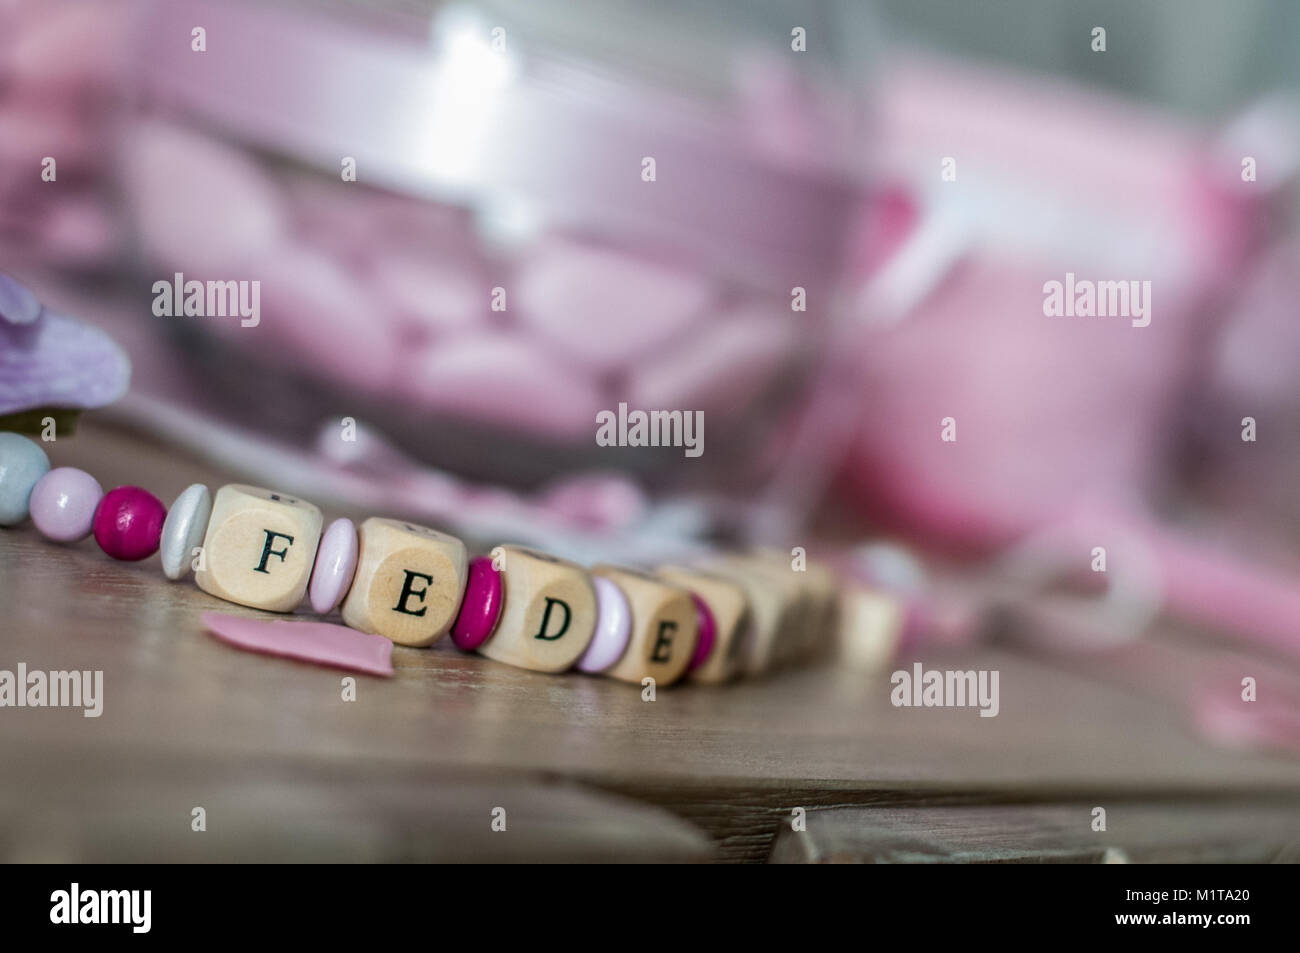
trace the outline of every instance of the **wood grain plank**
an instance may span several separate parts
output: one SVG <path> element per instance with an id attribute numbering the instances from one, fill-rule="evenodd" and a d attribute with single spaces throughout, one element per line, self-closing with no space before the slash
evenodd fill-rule
<path id="1" fill-rule="evenodd" d="M 777 836 L 771 860 L 778 863 L 1239 863 L 1294 862 L 1296 845 L 1300 843 L 1300 802 L 1257 800 L 1215 805 L 1168 802 L 1133 803 L 1103 800 L 1099 803 L 1012 805 L 920 808 L 910 807 L 839 808 L 808 813 L 805 831 L 797 831 L 789 824 Z M 1098 806 L 1105 808 L 1106 830 L 1093 830 L 1093 809 Z"/>
<path id="2" fill-rule="evenodd" d="M 517 773 L 450 772 L 385 765 L 324 765 L 285 760 L 228 762 L 199 755 L 122 756 L 117 752 L 84 750 L 69 758 L 51 758 L 38 752 L 7 760 L 0 786 L 0 861 L 84 863 L 119 862 L 367 862 L 704 862 L 714 857 L 709 837 L 667 811 L 556 779 Z M 194 830 L 195 808 L 203 809 L 203 830 Z"/>

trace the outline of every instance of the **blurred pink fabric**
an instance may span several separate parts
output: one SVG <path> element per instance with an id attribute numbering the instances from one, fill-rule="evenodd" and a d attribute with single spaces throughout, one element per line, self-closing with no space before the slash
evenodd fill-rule
<path id="1" fill-rule="evenodd" d="M 892 72 L 881 98 L 885 148 L 881 171 L 905 181 L 921 199 L 916 229 L 946 230 L 962 248 L 951 267 L 934 276 L 928 295 L 902 320 L 871 335 L 860 360 L 861 433 L 848 470 L 855 497 L 876 518 L 942 544 L 983 548 L 1002 544 L 1087 497 L 1127 500 L 1159 486 L 1168 452 L 1178 442 L 1178 412 L 1216 343 L 1215 319 L 1206 313 L 1243 258 L 1248 208 L 1228 206 L 1211 218 L 1200 177 L 1205 139 L 1157 114 L 1044 81 L 1030 85 L 998 74 L 926 62 Z M 1043 282 L 1064 279 L 1067 271 L 1092 280 L 1151 280 L 1154 320 L 1137 329 L 1122 317 L 1045 317 Z M 940 421 L 950 416 L 957 420 L 957 441 L 939 441 Z M 956 160 L 957 181 L 941 182 L 940 161 L 949 155 Z"/>
<path id="2" fill-rule="evenodd" d="M 906 183 L 919 200 L 912 235 L 884 270 L 874 303 L 890 303 L 890 270 L 906 268 L 909 240 L 931 253 L 921 283 L 924 291 L 901 319 L 863 334 L 856 383 L 862 418 L 844 470 L 844 488 L 872 521 L 936 549 L 972 554 L 994 552 L 1029 534 L 1074 526 L 1077 563 L 1086 565 L 1091 545 L 1136 541 L 1157 573 L 1152 581 L 1170 608 L 1203 623 L 1251 636 L 1278 650 L 1300 654 L 1300 576 L 1284 566 L 1271 570 L 1215 545 L 1215 533 L 1174 533 L 1151 514 L 1186 487 L 1180 462 L 1191 430 L 1189 416 L 1217 359 L 1229 302 L 1269 239 L 1269 211 L 1296 166 L 1279 122 L 1224 150 L 1204 131 L 1179 127 L 1161 114 L 1046 81 L 1031 84 L 995 72 L 916 61 L 891 73 L 881 97 L 884 173 Z M 1049 317 L 1044 314 L 1044 282 L 1063 281 L 1068 271 L 1085 280 L 1150 280 L 1151 324 L 1137 328 L 1125 317 Z M 1277 158 L 1269 181 L 1242 183 L 1239 162 L 1243 153 Z M 1241 457 L 1254 449 L 1240 441 L 1240 422 L 1220 416 L 1219 453 Z M 956 159 L 956 181 L 939 179 L 943 157 Z M 956 441 L 939 439 L 944 419 L 956 421 Z M 1235 349 L 1270 347 L 1267 335 Z"/>

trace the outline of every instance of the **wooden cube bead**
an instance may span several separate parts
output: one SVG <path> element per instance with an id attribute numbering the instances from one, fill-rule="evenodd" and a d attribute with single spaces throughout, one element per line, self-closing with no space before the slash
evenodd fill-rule
<path id="1" fill-rule="evenodd" d="M 499 559 L 504 589 L 503 604 L 495 632 L 476 649 L 479 653 L 489 658 L 531 670 L 554 673 L 568 670 L 585 651 L 594 634 L 597 615 L 597 599 L 590 577 L 582 567 L 562 559 L 519 546 L 507 545 L 492 551 Z"/>
<path id="2" fill-rule="evenodd" d="M 849 668 L 866 672 L 880 671 L 893 660 L 902 639 L 907 620 L 907 606 L 902 597 L 859 583 L 849 583 L 842 591 L 836 629 L 836 644 L 839 661 Z"/>
<path id="3" fill-rule="evenodd" d="M 818 657 L 833 653 L 837 634 L 840 608 L 840 580 L 836 573 L 822 563 L 809 560 L 807 567 L 807 581 L 814 603 L 814 621 L 809 625 L 807 650 L 810 655 Z"/>
<path id="4" fill-rule="evenodd" d="M 793 555 L 776 549 L 760 547 L 744 555 L 762 564 L 768 572 L 775 574 L 797 606 L 789 628 L 779 645 L 785 649 L 781 654 L 781 661 L 798 661 L 820 654 L 829 648 L 833 639 L 835 619 L 837 615 L 838 587 L 836 576 L 828 567 L 804 556 L 799 568 L 795 568 Z"/>
<path id="5" fill-rule="evenodd" d="M 742 566 L 742 570 L 756 575 L 776 593 L 781 602 L 778 630 L 772 645 L 771 668 L 782 668 L 798 660 L 806 640 L 806 632 L 812 613 L 812 602 L 799 576 L 787 566 L 777 565 L 767 559 L 749 554 L 733 557 Z"/>
<path id="6" fill-rule="evenodd" d="M 748 624 L 741 638 L 742 646 L 738 649 L 740 674 L 746 677 L 753 677 L 768 671 L 776 664 L 778 641 L 791 622 L 796 608 L 783 588 L 772 584 L 767 573 L 759 571 L 745 561 L 734 556 L 716 556 L 702 562 L 700 568 L 729 580 L 743 590 L 749 609 Z"/>
<path id="7" fill-rule="evenodd" d="M 811 651 L 817 655 L 827 653 L 835 648 L 836 633 L 840 623 L 840 577 L 823 563 L 816 562 L 810 559 L 807 571 L 816 609 L 816 618 L 817 624 L 811 640 Z"/>
<path id="8" fill-rule="evenodd" d="M 684 675 L 691 661 L 697 636 L 697 618 L 695 606 L 687 590 L 646 573 L 621 567 L 602 565 L 592 570 L 593 574 L 613 581 L 625 594 L 631 608 L 632 631 L 628 646 L 621 660 L 604 673 L 624 681 L 639 683 L 646 677 L 653 677 L 658 687 L 670 686 Z"/>
<path id="9" fill-rule="evenodd" d="M 753 551 L 728 557 L 744 571 L 756 575 L 777 594 L 781 602 L 781 614 L 770 660 L 771 667 L 784 667 L 802 659 L 809 639 L 810 628 L 816 625 L 817 608 L 813 594 L 806 583 L 806 573 L 792 569 L 789 558 L 767 551 Z"/>
<path id="10" fill-rule="evenodd" d="M 716 629 L 714 645 L 707 659 L 698 667 L 688 672 L 688 680 L 709 684 L 718 684 L 736 677 L 741 669 L 749 619 L 748 601 L 741 587 L 721 576 L 701 570 L 672 565 L 658 568 L 656 575 L 668 582 L 693 592 L 706 603 L 714 618 Z"/>
<path id="11" fill-rule="evenodd" d="M 322 512 L 314 505 L 283 493 L 246 485 L 224 485 L 216 494 L 203 543 L 201 567 L 194 575 L 199 588 L 227 601 L 271 611 L 290 612 L 302 602 L 310 578 L 322 528 Z"/>
<path id="12" fill-rule="evenodd" d="M 344 622 L 351 627 L 391 639 L 395 643 L 411 646 L 428 646 L 439 639 L 452 627 L 466 587 L 468 556 L 464 543 L 451 535 L 400 520 L 374 517 L 365 520 L 358 529 L 359 548 L 356 572 L 341 609 Z"/>

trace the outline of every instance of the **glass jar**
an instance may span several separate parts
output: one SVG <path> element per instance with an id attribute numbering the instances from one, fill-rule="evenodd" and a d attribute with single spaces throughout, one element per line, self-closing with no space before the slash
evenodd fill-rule
<path id="1" fill-rule="evenodd" d="M 871 36 L 858 5 L 492 1 L 474 3 L 172 0 L 146 4 L 134 22 L 130 117 L 120 136 L 120 181 L 157 318 L 166 324 L 205 410 L 293 444 L 308 444 L 323 421 L 363 421 L 417 462 L 521 491 L 591 471 L 620 471 L 658 493 L 700 492 L 740 501 L 817 456 L 806 452 L 809 402 L 825 362 L 844 256 L 871 206 L 856 170 L 863 145 L 860 70 L 828 52 L 854 29 Z M 637 413 L 665 412 L 638 433 Z"/>

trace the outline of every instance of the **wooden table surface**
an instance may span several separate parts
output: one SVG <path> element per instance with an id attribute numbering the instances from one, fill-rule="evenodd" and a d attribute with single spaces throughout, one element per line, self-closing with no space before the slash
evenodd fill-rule
<path id="1" fill-rule="evenodd" d="M 342 672 L 238 651 L 204 633 L 198 619 L 204 610 L 265 615 L 218 601 L 188 583 L 168 583 L 154 557 L 136 565 L 113 562 L 90 541 L 73 546 L 50 545 L 28 525 L 0 533 L 0 668 L 103 670 L 105 702 L 102 718 L 86 719 L 79 710 L 5 708 L 0 718 L 0 857 L 73 860 L 488 859 L 765 860 L 795 807 L 1087 801 L 1107 798 L 1300 803 L 1300 761 L 1216 749 L 1193 735 L 1175 709 L 1145 694 L 1004 651 L 986 650 L 926 662 L 931 665 L 1001 671 L 1001 714 L 982 719 L 972 710 L 909 710 L 890 707 L 888 672 L 866 675 L 825 665 L 718 688 L 684 685 L 645 703 L 636 687 L 588 676 L 545 676 L 459 653 L 447 640 L 427 651 L 394 647 L 392 680 L 359 676 L 355 702 L 342 698 Z M 86 426 L 49 449 L 55 465 L 83 465 L 106 485 L 141 482 L 167 501 L 193 479 L 218 484 L 236 477 L 121 432 Z M 207 831 L 190 830 L 194 807 L 206 811 Z M 506 831 L 490 829 L 496 807 L 506 808 Z"/>

